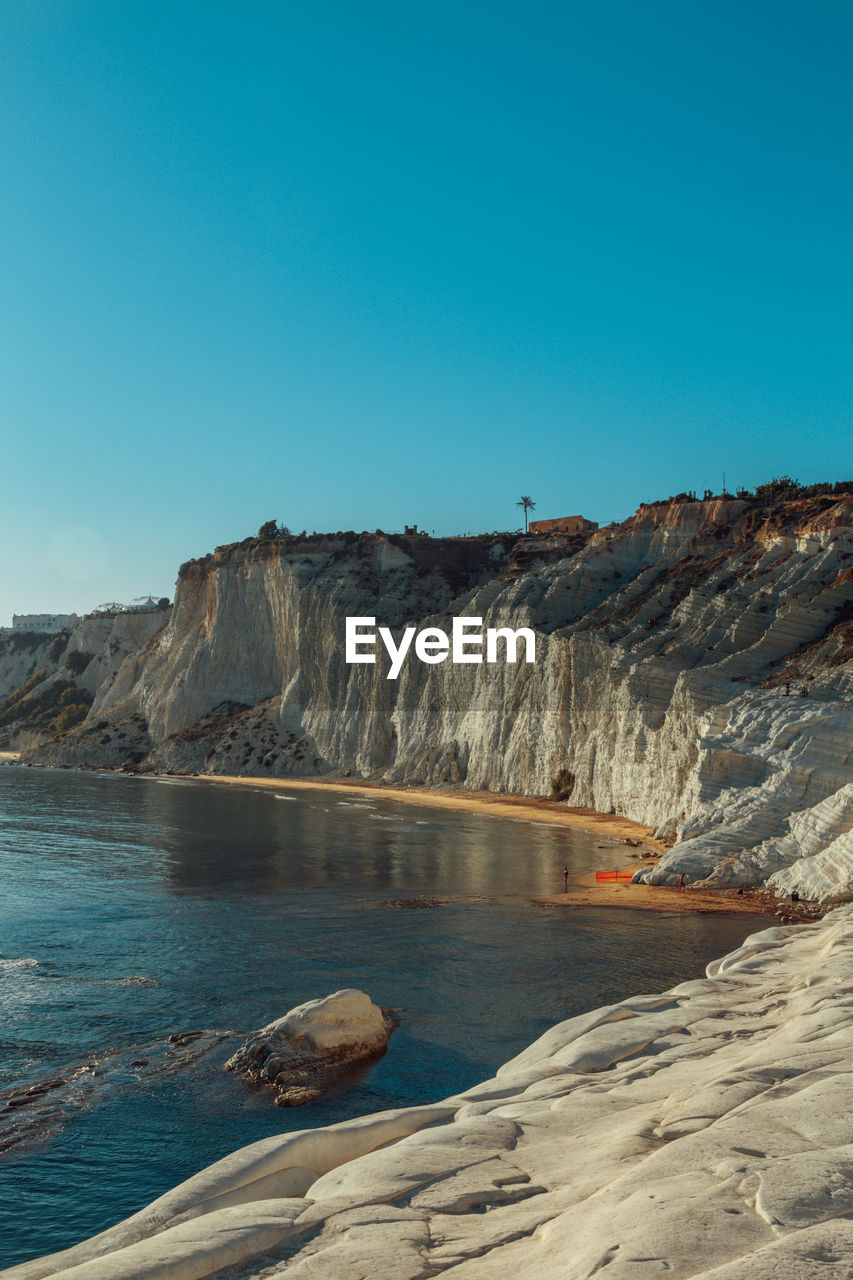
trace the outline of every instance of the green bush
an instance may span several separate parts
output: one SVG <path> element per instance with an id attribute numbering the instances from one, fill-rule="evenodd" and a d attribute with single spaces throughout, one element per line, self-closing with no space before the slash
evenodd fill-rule
<path id="1" fill-rule="evenodd" d="M 56 635 L 51 642 L 48 652 L 49 661 L 57 662 L 68 642 L 69 634 L 67 631 Z"/>
<path id="2" fill-rule="evenodd" d="M 73 675 L 80 675 L 86 668 L 92 660 L 94 655 L 83 651 L 70 652 L 66 657 L 64 667 L 71 671 Z"/>
<path id="3" fill-rule="evenodd" d="M 61 734 L 81 723 L 86 717 L 90 704 L 77 703 L 72 705 L 68 705 L 54 718 L 52 727 L 56 734 Z"/>
<path id="4" fill-rule="evenodd" d="M 279 523 L 274 520 L 265 521 L 260 527 L 257 536 L 260 541 L 270 541 L 285 537 L 291 536 L 291 532 L 287 526 Z"/>
<path id="5" fill-rule="evenodd" d="M 63 732 L 84 720 L 93 701 L 92 695 L 69 680 L 58 679 L 41 689 L 37 688 L 46 678 L 46 671 L 42 670 L 35 673 L 11 695 L 0 703 L 0 728 L 14 725 L 54 733 Z"/>
<path id="6" fill-rule="evenodd" d="M 575 780 L 574 774 L 569 769 L 563 769 L 556 774 L 552 780 L 551 789 L 551 799 L 558 802 L 565 801 L 570 794 L 574 786 Z"/>

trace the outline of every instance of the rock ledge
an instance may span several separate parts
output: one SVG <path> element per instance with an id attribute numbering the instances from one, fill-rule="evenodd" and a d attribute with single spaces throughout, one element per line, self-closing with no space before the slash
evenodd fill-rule
<path id="1" fill-rule="evenodd" d="M 557 1024 L 488 1080 L 436 1105 L 403 1108 L 316 1129 L 271 1136 L 224 1157 L 123 1222 L 62 1253 L 22 1264 L 3 1274 L 4 1280 L 284 1280 L 419 1280 L 440 1276 L 460 1280 L 592 1280 L 677 1280 L 850 1280 L 853 1234 L 853 905 L 832 910 L 821 923 L 762 931 L 706 970 L 707 978 L 686 982 L 661 995 L 638 995 Z"/>

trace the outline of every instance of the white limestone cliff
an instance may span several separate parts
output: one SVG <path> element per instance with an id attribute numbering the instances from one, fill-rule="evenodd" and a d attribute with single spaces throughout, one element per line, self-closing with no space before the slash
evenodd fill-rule
<path id="1" fill-rule="evenodd" d="M 87 702 L 106 694 L 126 660 L 135 660 L 152 636 L 162 629 L 168 616 L 168 609 L 157 609 L 136 613 L 128 612 L 107 616 L 86 616 L 65 632 L 43 635 L 27 632 L 12 632 L 0 637 L 0 740 L 6 746 L 27 750 L 40 748 L 47 735 L 24 720 L 19 722 L 13 715 L 3 715 L 4 710 L 12 710 L 3 702 L 24 687 L 31 699 L 46 695 L 54 685 L 80 691 Z M 123 730 L 116 735 L 124 748 L 123 760 L 137 744 L 138 733 L 134 727 L 132 746 Z"/>
<path id="2" fill-rule="evenodd" d="M 681 876 L 729 884 L 752 883 L 788 869 L 778 888 L 827 899 L 853 895 L 853 864 L 843 817 L 813 819 L 832 851 L 819 875 L 813 838 L 801 841 L 808 814 L 852 782 L 853 600 L 853 497 L 804 499 L 770 515 L 744 501 L 681 502 L 641 508 L 632 519 L 584 538 L 439 540 L 350 534 L 259 544 L 253 539 L 182 567 L 170 622 L 100 685 L 84 727 L 31 755 L 34 761 L 64 765 L 119 765 L 126 759 L 158 771 L 272 775 L 347 775 L 394 783 L 466 787 L 547 796 L 558 777 L 569 804 L 619 813 L 653 826 L 676 846 L 646 878 L 671 883 Z M 387 660 L 360 667 L 344 663 L 345 616 L 374 616 L 397 634 L 405 624 L 449 626 L 451 616 L 480 616 L 485 627 L 532 627 L 538 636 L 536 664 L 464 666 L 407 661 L 397 681 L 387 680 Z"/>
<path id="3" fill-rule="evenodd" d="M 615 1280 L 665 1275 L 698 1280 L 849 1280 L 853 1240 L 853 905 L 833 911 L 819 924 L 767 930 L 754 935 L 732 954 L 708 966 L 706 979 L 684 983 L 661 995 L 641 995 L 560 1023 L 497 1072 L 494 1078 L 432 1107 L 411 1108 L 255 1142 L 207 1168 L 126 1221 L 73 1248 L 5 1271 L 6 1280 L 196 1280 L 216 1274 L 222 1280 L 352 1280 L 358 1276 L 405 1280 L 448 1274 L 462 1280 L 588 1280 L 604 1272 Z"/>
<path id="4" fill-rule="evenodd" d="M 47 677 L 69 672 L 69 659 L 80 656 L 74 674 L 76 683 L 93 694 L 106 695 L 116 675 L 127 658 L 138 654 L 150 638 L 162 628 L 168 619 L 169 611 L 164 608 L 136 613 L 126 612 L 109 615 L 84 617 L 66 632 L 42 635 L 26 632 L 9 632 L 0 638 L 0 700 L 6 698 L 38 670 L 44 670 Z"/>
<path id="5" fill-rule="evenodd" d="M 697 763 L 685 789 L 686 818 L 677 825 L 680 841 L 654 868 L 637 874 L 646 883 L 677 883 L 680 874 L 708 886 L 729 887 L 766 881 L 781 894 L 799 893 L 802 898 L 820 902 L 849 899 L 853 885 L 853 730 L 853 703 L 818 693 L 806 699 L 786 697 L 782 692 L 752 692 L 701 721 Z"/>

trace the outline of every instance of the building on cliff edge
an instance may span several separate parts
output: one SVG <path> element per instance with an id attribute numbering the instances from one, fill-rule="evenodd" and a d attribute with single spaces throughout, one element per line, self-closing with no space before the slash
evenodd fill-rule
<path id="1" fill-rule="evenodd" d="M 71 628 L 79 620 L 78 615 L 74 614 L 45 614 L 13 615 L 12 631 L 42 634 L 55 634 Z"/>
<path id="2" fill-rule="evenodd" d="M 530 521 L 529 526 L 529 533 L 533 535 L 540 535 L 554 533 L 581 534 L 590 533 L 598 529 L 598 524 L 580 515 L 573 515 L 554 519 Z"/>

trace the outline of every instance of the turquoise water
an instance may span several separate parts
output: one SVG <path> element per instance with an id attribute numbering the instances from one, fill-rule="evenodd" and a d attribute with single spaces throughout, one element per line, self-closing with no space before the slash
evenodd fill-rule
<path id="1" fill-rule="evenodd" d="M 656 991 L 701 974 L 708 960 L 734 947 L 764 923 L 760 919 L 538 907 L 527 896 L 560 890 L 564 865 L 574 873 L 612 864 L 625 850 L 594 837 L 549 826 L 329 793 L 283 793 L 203 782 L 84 774 L 0 766 L 0 1230 L 0 1267 L 69 1245 L 122 1218 L 231 1149 L 272 1133 L 326 1124 L 376 1110 L 440 1098 L 485 1078 L 555 1022 L 638 991 Z M 347 986 L 363 988 L 377 1003 L 398 1009 L 400 1021 L 386 1055 L 307 1107 L 282 1110 L 220 1069 L 235 1041 L 216 1034 L 178 1052 L 167 1037 L 194 1029 L 243 1035 L 297 1004 Z M 65 1081 L 23 1106 L 8 1106 L 26 1087 Z"/>

